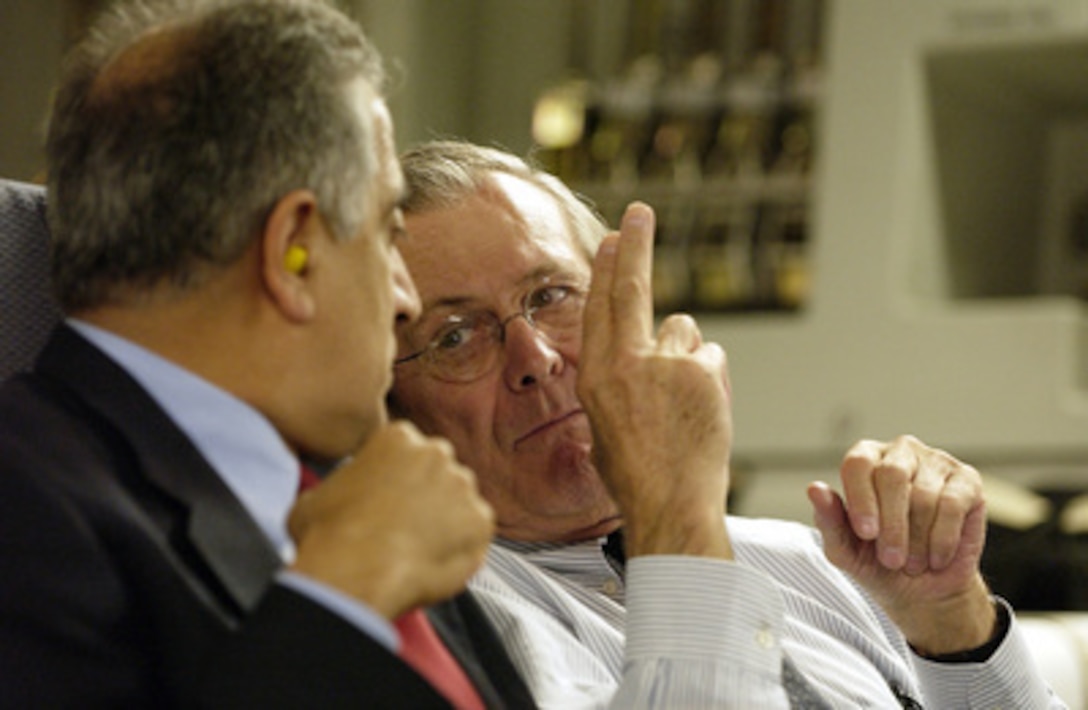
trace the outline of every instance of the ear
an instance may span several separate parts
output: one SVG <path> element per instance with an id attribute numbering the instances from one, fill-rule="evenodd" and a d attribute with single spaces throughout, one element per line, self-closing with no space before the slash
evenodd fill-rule
<path id="1" fill-rule="evenodd" d="M 288 320 L 299 323 L 311 320 L 317 308 L 313 292 L 311 259 L 319 240 L 319 231 L 324 227 L 317 208 L 316 196 L 308 190 L 298 190 L 287 194 L 277 202 L 265 223 L 261 239 L 261 273 L 264 286 L 270 297 Z"/>

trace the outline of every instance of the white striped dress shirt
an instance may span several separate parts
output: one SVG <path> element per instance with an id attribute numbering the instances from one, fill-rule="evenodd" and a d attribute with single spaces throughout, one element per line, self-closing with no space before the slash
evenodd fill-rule
<path id="1" fill-rule="evenodd" d="M 597 540 L 570 545 L 531 545 L 502 541 L 492 546 L 486 565 L 469 584 L 504 638 L 511 655 L 541 707 L 568 710 L 587 708 L 670 708 L 787 708 L 791 706 L 781 678 L 785 653 L 830 708 L 901 708 L 892 687 L 932 710 L 1065 708 L 1038 674 L 1014 620 L 1004 641 L 986 663 L 932 663 L 913 654 L 898 631 L 870 598 L 825 559 L 816 530 L 789 521 L 728 518 L 728 522 L 736 562 L 681 556 L 644 556 L 629 560 L 625 579 L 610 567 Z"/>

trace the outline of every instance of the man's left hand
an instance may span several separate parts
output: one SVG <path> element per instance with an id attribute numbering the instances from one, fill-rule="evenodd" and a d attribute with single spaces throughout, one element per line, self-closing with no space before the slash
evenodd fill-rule
<path id="1" fill-rule="evenodd" d="M 915 649 L 930 656 L 973 649 L 989 641 L 997 618 L 979 567 L 985 539 L 985 511 L 981 477 L 976 469 L 908 435 L 889 442 L 865 440 L 853 445 L 842 462 L 841 473 L 845 499 L 822 483 L 811 484 L 808 493 L 829 560 L 856 580 L 878 601 Z"/>

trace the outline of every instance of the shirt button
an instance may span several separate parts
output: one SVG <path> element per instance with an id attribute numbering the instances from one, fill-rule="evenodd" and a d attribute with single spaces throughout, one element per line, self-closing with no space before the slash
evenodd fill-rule
<path id="1" fill-rule="evenodd" d="M 762 626 L 756 633 L 755 640 L 760 647 L 764 649 L 770 649 L 774 647 L 775 643 L 775 637 L 769 626 Z"/>
<path id="2" fill-rule="evenodd" d="M 616 581 L 610 579 L 603 582 L 602 589 L 605 594 L 612 595 L 616 593 L 618 589 L 618 585 Z"/>

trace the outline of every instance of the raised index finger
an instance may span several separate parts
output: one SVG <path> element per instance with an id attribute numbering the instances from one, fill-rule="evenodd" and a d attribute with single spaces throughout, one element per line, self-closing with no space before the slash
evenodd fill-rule
<path id="1" fill-rule="evenodd" d="M 655 222 L 654 212 L 647 204 L 636 202 L 628 206 L 622 220 L 612 280 L 610 299 L 613 335 L 616 346 L 635 349 L 651 344 L 653 337 L 652 256 Z"/>

